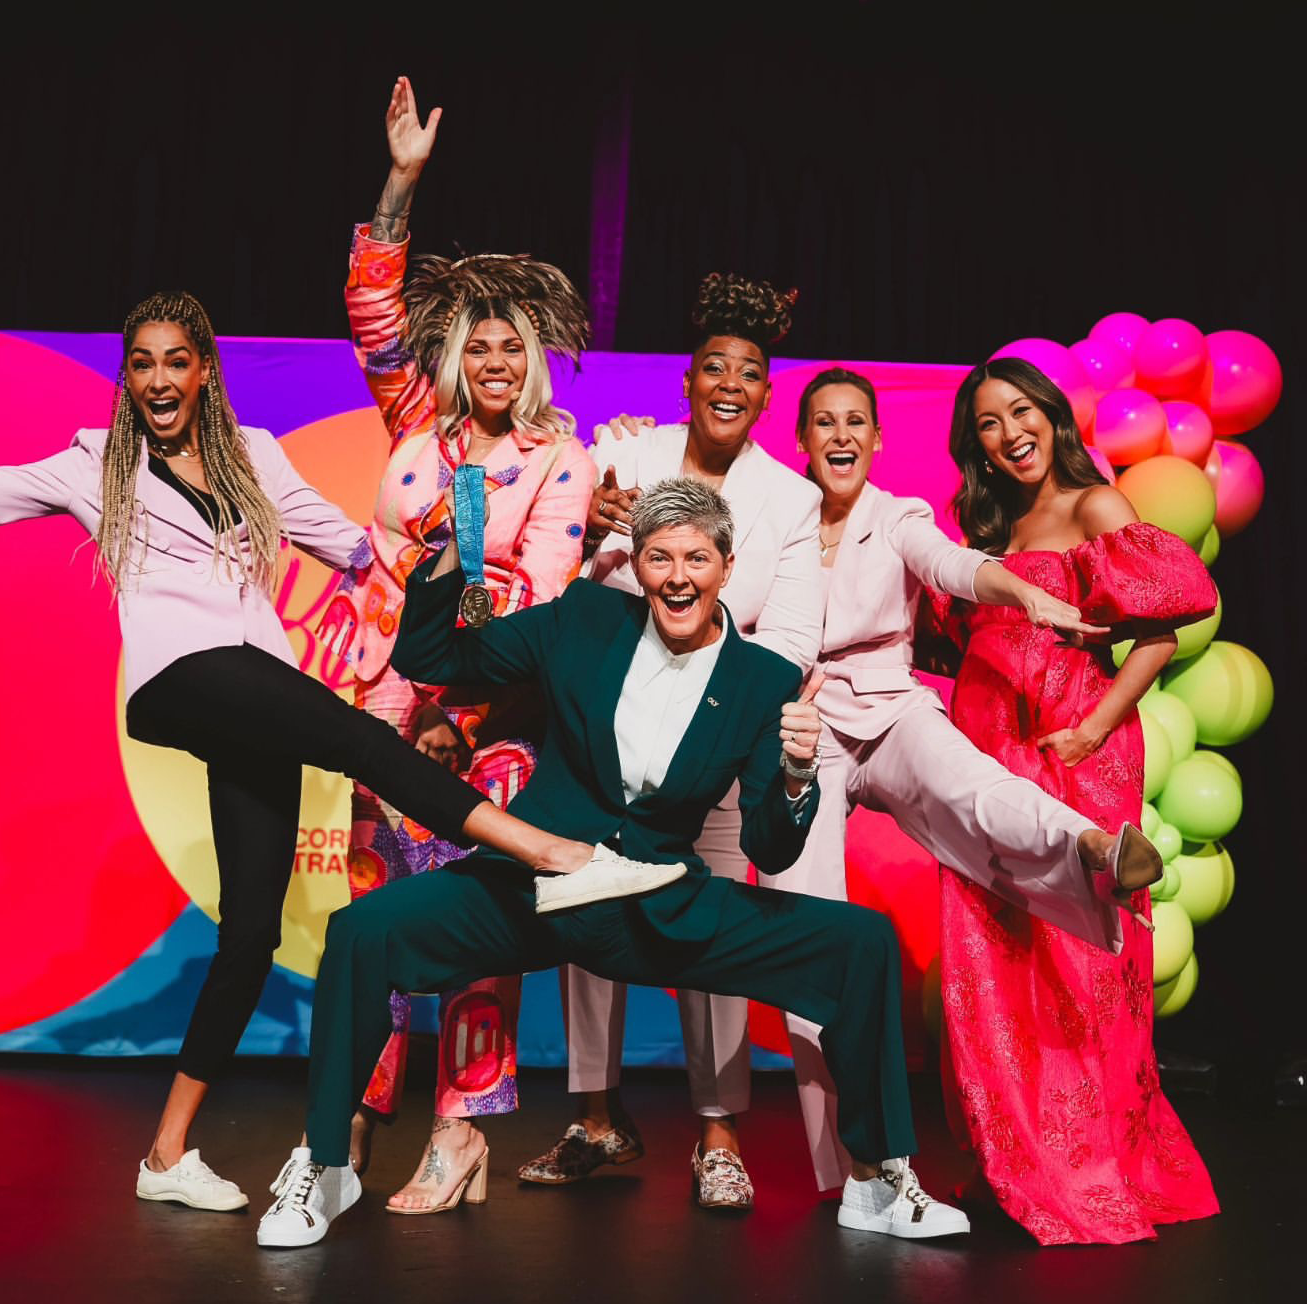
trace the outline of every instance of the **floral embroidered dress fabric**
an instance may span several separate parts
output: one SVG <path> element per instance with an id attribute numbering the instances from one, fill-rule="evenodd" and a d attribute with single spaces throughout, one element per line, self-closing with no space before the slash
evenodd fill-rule
<path id="1" fill-rule="evenodd" d="M 369 535 L 376 561 L 344 579 L 322 625 L 338 631 L 338 642 L 355 672 L 355 702 L 412 739 L 421 707 L 436 701 L 461 734 L 471 756 L 463 776 L 502 809 L 529 779 L 536 761 L 537 712 L 529 694 L 411 684 L 389 666 L 409 575 L 430 549 L 447 543 L 451 533 L 444 496 L 467 452 L 468 431 L 450 440 L 439 436 L 435 390 L 403 342 L 407 312 L 402 295 L 408 245 L 376 242 L 359 226 L 351 247 L 346 299 L 355 351 L 391 437 L 391 456 L 382 478 Z M 516 429 L 501 437 L 484 463 L 489 497 L 485 535 L 485 580 L 499 615 L 558 597 L 579 571 L 584 523 L 596 474 L 594 464 L 575 437 L 558 442 Z M 488 980 L 444 997 L 436 1111 L 446 1117 L 506 1112 L 517 1107 L 515 1037 L 520 977 Z M 355 785 L 350 864 L 350 893 L 355 897 L 394 879 L 437 868 L 466 852 L 406 819 L 367 790 Z M 408 996 L 392 996 L 393 1032 L 363 1099 L 380 1113 L 393 1113 L 401 1093 L 407 1052 Z"/>
<path id="2" fill-rule="evenodd" d="M 1218 1205 L 1204 1164 L 1160 1088 L 1153 1044 L 1152 943 L 1148 931 L 1126 919 L 1124 950 L 1115 958 L 1002 902 L 956 873 L 943 872 L 941 886 L 941 989 L 953 1086 L 972 1148 L 1000 1206 L 1044 1244 L 1125 1242 L 1155 1237 L 1154 1225 L 1215 1214 Z M 968 604 L 931 594 L 936 621 L 964 653 L 952 700 L 952 720 L 976 745 L 1110 831 L 1140 820 L 1144 738 L 1136 711 L 1116 729 L 1098 751 L 1071 768 L 1034 740 L 1079 723 L 1108 691 L 1114 670 L 1106 648 L 1066 647 L 1055 631 L 1034 627 L 1017 609 Z M 1180 625 L 1214 609 L 1216 592 L 1200 560 L 1181 540 L 1149 524 L 1135 523 L 1064 552 L 1030 551 L 1002 558 L 1010 571 L 1079 607 L 1087 621 L 1119 627 L 1135 620 Z M 1148 912 L 1148 893 L 1139 892 L 1134 906 Z"/>

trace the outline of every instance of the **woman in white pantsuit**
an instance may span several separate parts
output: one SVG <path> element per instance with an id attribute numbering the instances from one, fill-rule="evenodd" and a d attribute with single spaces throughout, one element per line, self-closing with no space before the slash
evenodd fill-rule
<path id="1" fill-rule="evenodd" d="M 721 596 L 741 634 L 809 670 L 819 651 L 822 621 L 818 540 L 819 490 L 755 444 L 749 434 L 770 403 L 769 347 L 788 330 L 792 295 L 779 294 L 770 286 L 714 274 L 702 283 L 694 321 L 701 337 L 684 378 L 688 424 L 655 427 L 623 439 L 618 427 L 600 435 L 591 451 L 602 476 L 587 524 L 588 576 L 605 584 L 639 592 L 631 567 L 626 509 L 641 490 L 669 477 L 688 475 L 712 484 L 728 500 L 735 523 L 735 566 Z M 552 1149 L 518 1170 L 522 1179 L 551 1185 L 580 1179 L 603 1163 L 624 1163 L 643 1154 L 640 1136 L 618 1099 L 626 988 L 569 966 L 560 973 L 567 1016 L 570 1090 L 583 1096 L 581 1115 Z M 748 1207 L 752 1186 L 740 1160 L 735 1116 L 749 1104 L 747 1001 L 686 991 L 678 993 L 692 1103 L 701 1123 L 701 1142 L 692 1158 L 701 1203 L 708 1207 Z M 749 861 L 740 848 L 740 815 L 734 789 L 708 817 L 695 849 L 716 874 L 744 881 Z"/>
<path id="2" fill-rule="evenodd" d="M 833 367 L 813 378 L 799 401 L 798 440 L 822 493 L 820 549 L 826 615 L 818 668 L 826 680 L 816 699 L 822 716 L 821 803 L 800 860 L 781 877 L 759 879 L 769 886 L 846 900 L 844 844 L 847 816 L 857 804 L 887 812 L 931 854 L 1014 904 L 1103 948 L 1120 949 L 1120 922 L 1104 881 L 1101 895 L 1085 869 L 1102 869 L 1109 839 L 1088 820 L 976 748 L 946 719 L 939 697 L 912 675 L 914 618 L 923 583 L 970 600 L 1023 608 L 1033 623 L 1081 633 L 1097 632 L 1079 620 L 1079 611 L 1011 574 L 997 559 L 953 543 L 939 529 L 923 500 L 896 497 L 866 482 L 880 438 L 874 389 L 865 376 Z M 835 1136 L 835 1102 L 813 1025 L 787 1014 L 804 1119 L 820 1189 L 838 1186 L 848 1174 L 848 1158 Z"/>

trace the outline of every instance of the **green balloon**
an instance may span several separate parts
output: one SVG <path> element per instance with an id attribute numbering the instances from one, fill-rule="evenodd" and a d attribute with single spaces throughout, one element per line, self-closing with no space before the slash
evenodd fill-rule
<path id="1" fill-rule="evenodd" d="M 1214 523 L 1204 537 L 1199 548 L 1199 557 L 1206 566 L 1210 568 L 1219 555 L 1221 541 L 1219 533 Z"/>
<path id="2" fill-rule="evenodd" d="M 1233 889 L 1233 865 L 1228 853 L 1217 844 L 1209 843 L 1193 854 L 1180 854 L 1173 862 L 1180 879 L 1180 886 L 1174 900 L 1183 907 L 1195 925 L 1204 924 L 1217 915 L 1228 901 Z"/>
<path id="3" fill-rule="evenodd" d="M 1209 745 L 1227 746 L 1244 740 L 1257 730 L 1269 714 L 1273 700 L 1272 680 L 1264 662 L 1247 648 L 1235 643 L 1216 640 L 1198 655 L 1173 665 L 1166 675 L 1164 689 L 1185 701 L 1194 715 L 1198 740 Z"/>
<path id="4" fill-rule="evenodd" d="M 1180 887 L 1180 877 L 1172 862 L 1164 865 L 1163 877 L 1150 886 L 1149 890 L 1151 898 L 1154 902 L 1167 901 L 1174 898 Z"/>
<path id="5" fill-rule="evenodd" d="M 1218 591 L 1217 607 L 1211 616 L 1176 628 L 1177 647 L 1171 658 L 1171 664 L 1195 656 L 1209 645 L 1217 633 L 1223 614 L 1222 601 Z"/>
<path id="6" fill-rule="evenodd" d="M 1153 906 L 1152 917 L 1155 929 L 1153 940 L 1154 962 L 1154 986 L 1165 983 L 1179 975 L 1192 954 L 1194 938 L 1192 923 L 1186 911 L 1174 901 L 1162 901 Z"/>
<path id="7" fill-rule="evenodd" d="M 1173 825 L 1163 822 L 1155 835 L 1151 840 L 1162 859 L 1164 863 L 1172 861 L 1182 850 L 1183 840 L 1180 831 Z"/>
<path id="8" fill-rule="evenodd" d="M 1234 778 L 1242 790 L 1242 778 L 1235 766 L 1224 754 L 1212 750 L 1199 748 L 1194 751 L 1193 757 L 1216 766 Z"/>
<path id="9" fill-rule="evenodd" d="M 1147 713 L 1141 712 L 1140 717 L 1143 729 L 1145 754 L 1143 796 L 1146 801 L 1152 801 L 1163 789 L 1168 779 L 1172 766 L 1172 754 L 1170 740 L 1163 726 Z"/>
<path id="10" fill-rule="evenodd" d="M 1172 767 L 1156 805 L 1163 821 L 1175 826 L 1186 840 L 1200 842 L 1209 842 L 1226 836 L 1237 823 L 1242 811 L 1242 790 L 1238 782 L 1218 766 L 1191 756 Z M 1147 757 L 1144 770 L 1147 776 Z"/>
<path id="11" fill-rule="evenodd" d="M 1195 952 L 1191 953 L 1183 968 L 1176 977 L 1154 987 L 1154 1009 L 1156 1018 L 1165 1018 L 1176 1014 L 1186 1006 L 1193 994 L 1198 980 L 1198 966 Z"/>
<path id="12" fill-rule="evenodd" d="M 1148 838 L 1152 838 L 1163 821 L 1155 808 L 1150 802 L 1144 802 L 1142 807 L 1140 828 Z"/>
<path id="13" fill-rule="evenodd" d="M 1191 710 L 1181 699 L 1165 691 L 1159 690 L 1146 696 L 1139 703 L 1140 711 L 1153 717 L 1166 733 L 1171 744 L 1173 763 L 1184 759 L 1193 753 L 1196 741 L 1197 726 Z"/>
<path id="14" fill-rule="evenodd" d="M 1120 669 L 1134 644 L 1135 640 L 1131 639 L 1126 639 L 1113 644 L 1111 650 L 1113 661 L 1117 669 Z"/>

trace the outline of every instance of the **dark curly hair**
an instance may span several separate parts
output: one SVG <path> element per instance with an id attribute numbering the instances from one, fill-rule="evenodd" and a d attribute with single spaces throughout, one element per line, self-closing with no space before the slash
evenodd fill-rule
<path id="1" fill-rule="evenodd" d="M 696 352 L 708 339 L 718 336 L 729 336 L 746 340 L 758 347 L 765 358 L 770 359 L 771 347 L 787 334 L 791 325 L 791 311 L 798 296 L 797 288 L 782 293 L 767 282 L 754 282 L 730 273 L 725 274 L 713 272 L 701 282 L 691 320 L 697 331 Z"/>
<path id="2" fill-rule="evenodd" d="M 972 548 L 999 555 L 1005 550 L 1022 508 L 1018 484 L 1013 478 L 990 467 L 976 428 L 974 402 L 977 389 L 988 379 L 1002 380 L 1020 390 L 1044 413 L 1054 428 L 1052 473 L 1061 488 L 1081 488 L 1107 483 L 1086 450 L 1067 397 L 1041 370 L 1016 357 L 1000 357 L 975 367 L 963 381 L 957 393 L 949 439 L 950 454 L 962 475 L 962 483 L 952 501 L 953 513 Z"/>

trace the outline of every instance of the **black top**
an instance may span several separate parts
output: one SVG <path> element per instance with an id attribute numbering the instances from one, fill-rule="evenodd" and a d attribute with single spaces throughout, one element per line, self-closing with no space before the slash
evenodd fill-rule
<path id="1" fill-rule="evenodd" d="M 200 490 L 181 479 L 172 469 L 167 459 L 149 454 L 148 459 L 149 470 L 160 480 L 171 487 L 190 503 L 216 534 L 218 528 L 219 516 L 217 500 L 212 494 Z M 238 510 L 233 506 L 232 513 L 233 526 L 241 523 L 241 517 Z"/>

